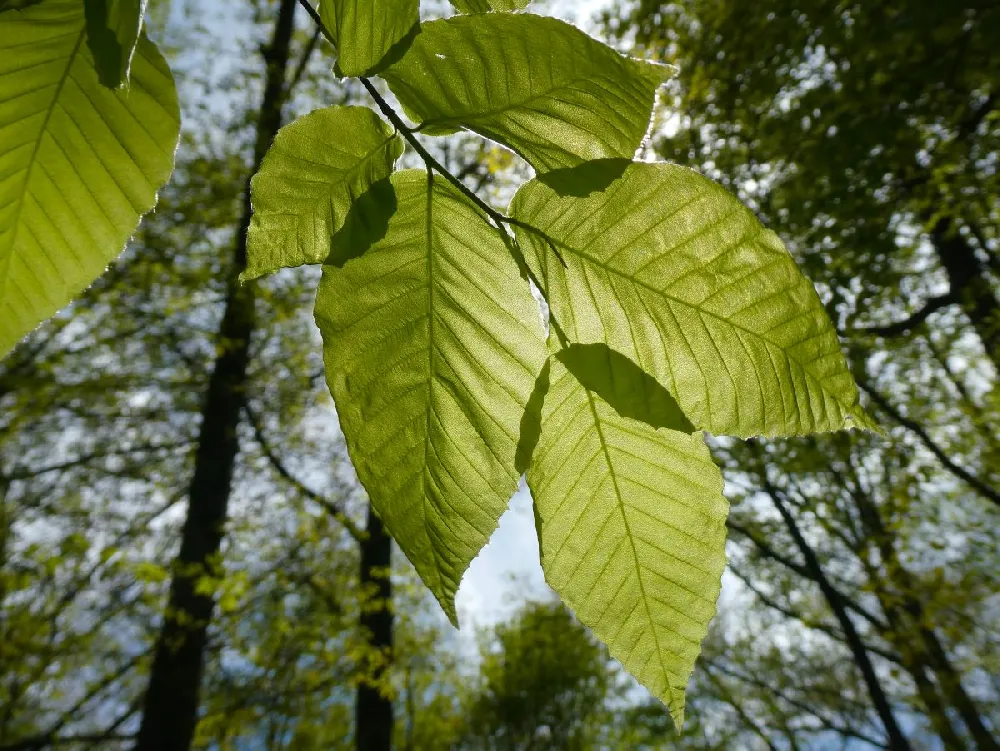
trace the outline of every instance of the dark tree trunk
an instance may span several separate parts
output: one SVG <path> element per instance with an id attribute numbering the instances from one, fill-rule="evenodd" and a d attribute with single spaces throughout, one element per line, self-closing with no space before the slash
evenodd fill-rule
<path id="1" fill-rule="evenodd" d="M 369 505 L 367 520 L 366 534 L 360 545 L 361 561 L 360 581 L 364 599 L 360 624 L 369 641 L 368 646 L 372 657 L 369 674 L 362 679 L 357 693 L 355 727 L 357 751 L 389 751 L 392 745 L 393 725 L 393 703 L 385 692 L 392 657 L 393 635 L 393 616 L 391 608 L 391 539 L 385 531 L 379 518 Z"/>
<path id="2" fill-rule="evenodd" d="M 972 324 L 996 370 L 1000 373 L 1000 303 L 988 276 L 985 262 L 977 256 L 975 250 L 958 231 L 951 219 L 940 219 L 931 230 L 931 238 L 939 260 L 948 276 L 952 294 L 956 297 Z"/>
<path id="3" fill-rule="evenodd" d="M 246 383 L 250 341 L 255 322 L 255 291 L 252 284 L 241 286 L 237 278 L 246 261 L 246 234 L 251 214 L 248 182 L 228 279 L 225 311 L 218 334 L 220 351 L 215 361 L 203 407 L 201 427 L 180 550 L 174 565 L 168 605 L 155 651 L 136 748 L 142 751 L 188 751 L 197 721 L 200 685 L 204 666 L 204 651 L 215 602 L 214 595 L 195 590 L 200 576 L 217 574 L 220 564 L 219 557 L 239 442 L 237 434 Z M 281 125 L 281 111 L 286 95 L 286 77 L 296 0 L 282 0 L 271 43 L 264 52 L 266 65 L 265 85 L 258 119 L 253 170 L 257 170 L 266 151 Z"/>

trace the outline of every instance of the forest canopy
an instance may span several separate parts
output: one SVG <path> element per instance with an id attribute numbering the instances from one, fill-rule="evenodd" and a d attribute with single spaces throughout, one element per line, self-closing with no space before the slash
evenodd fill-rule
<path id="1" fill-rule="evenodd" d="M 817 748 L 998 748 L 998 657 L 1000 277 L 997 95 L 1000 11 L 989 4 L 698 1 L 597 3 L 591 17 L 557 1 L 279 0 L 6 0 L 0 17 L 0 748 L 275 749 Z M 468 595 L 488 565 L 529 573 L 521 582 Z"/>

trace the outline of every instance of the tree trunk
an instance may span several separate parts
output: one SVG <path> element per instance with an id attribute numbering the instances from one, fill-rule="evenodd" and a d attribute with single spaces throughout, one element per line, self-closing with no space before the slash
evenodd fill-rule
<path id="1" fill-rule="evenodd" d="M 391 540 L 373 509 L 369 506 L 367 518 L 366 534 L 360 545 L 361 561 L 360 581 L 363 600 L 361 626 L 369 641 L 370 669 L 362 679 L 357 693 L 355 727 L 356 751 L 389 751 L 392 745 L 393 725 L 393 702 L 387 692 L 393 642 L 393 614 L 391 608 Z"/>
<path id="2" fill-rule="evenodd" d="M 220 350 L 214 364 L 202 412 L 202 421 L 180 550 L 174 565 L 169 599 L 155 651 L 136 747 L 139 751 L 188 751 L 197 721 L 200 685 L 204 666 L 204 650 L 215 603 L 214 594 L 196 588 L 201 576 L 217 576 L 221 567 L 219 557 L 239 442 L 237 433 L 246 383 L 250 341 L 255 321 L 255 291 L 252 284 L 240 286 L 238 277 L 246 261 L 246 234 L 251 218 L 249 181 L 244 194 L 243 211 L 228 276 L 225 311 L 218 334 Z M 286 95 L 286 77 L 296 0 L 282 0 L 271 43 L 264 53 L 266 68 L 264 92 L 258 118 L 253 170 L 258 170 L 261 160 L 281 125 L 281 111 Z"/>
<path id="3" fill-rule="evenodd" d="M 985 264 L 977 255 L 975 250 L 957 230 L 953 221 L 946 218 L 938 220 L 932 229 L 930 235 L 939 260 L 948 275 L 951 290 L 955 295 L 972 324 L 997 372 L 1000 372 L 1000 304 L 987 274 Z"/>

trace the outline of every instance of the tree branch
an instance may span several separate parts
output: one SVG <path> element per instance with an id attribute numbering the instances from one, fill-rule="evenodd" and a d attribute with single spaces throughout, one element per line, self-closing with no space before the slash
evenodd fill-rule
<path id="1" fill-rule="evenodd" d="M 257 442 L 263 454 L 277 474 L 285 480 L 300 493 L 324 509 L 340 523 L 354 540 L 360 543 L 364 538 L 364 534 L 346 514 L 339 504 L 311 489 L 296 477 L 290 471 L 273 449 L 263 432 L 260 422 L 252 408 L 248 404 L 244 404 L 244 410 Z"/>
<path id="2" fill-rule="evenodd" d="M 885 338 L 897 337 L 908 333 L 923 323 L 934 313 L 958 302 L 958 296 L 952 291 L 945 294 L 929 298 L 921 309 L 901 321 L 883 326 L 861 327 L 852 329 L 847 333 L 856 334 L 867 334 Z"/>
<path id="3" fill-rule="evenodd" d="M 945 452 L 930 436 L 922 426 L 901 414 L 891 403 L 862 378 L 856 378 L 858 385 L 881 410 L 891 417 L 894 421 L 914 434 L 927 450 L 935 456 L 945 469 L 963 481 L 985 499 L 1000 506 L 1000 493 L 969 471 L 955 463 Z"/>

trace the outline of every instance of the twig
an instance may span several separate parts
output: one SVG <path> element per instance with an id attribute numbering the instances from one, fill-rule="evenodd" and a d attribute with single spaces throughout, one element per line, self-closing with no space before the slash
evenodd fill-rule
<path id="1" fill-rule="evenodd" d="M 255 439 L 265 457 L 277 473 L 297 490 L 305 496 L 322 507 L 341 523 L 352 538 L 359 542 L 364 539 L 365 533 L 360 530 L 337 503 L 313 490 L 294 476 L 272 449 L 269 442 L 264 434 L 260 423 L 255 413 L 248 404 L 244 404 L 244 411 L 254 434 Z"/>

